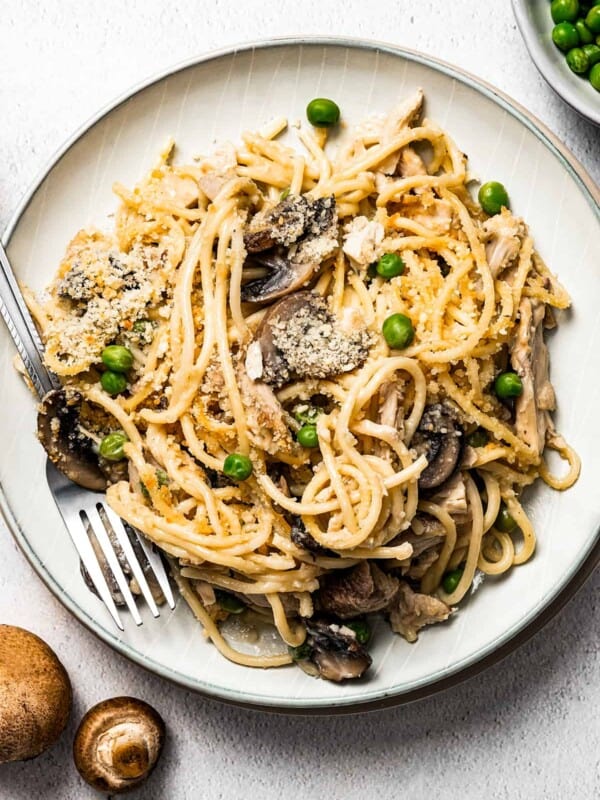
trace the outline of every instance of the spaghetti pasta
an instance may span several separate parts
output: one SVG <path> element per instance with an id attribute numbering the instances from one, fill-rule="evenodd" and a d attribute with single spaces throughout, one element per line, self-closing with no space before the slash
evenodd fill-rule
<path id="1" fill-rule="evenodd" d="M 126 438 L 121 472 L 106 491 L 111 508 L 169 555 L 180 591 L 222 655 L 246 666 L 278 666 L 294 659 L 333 680 L 360 674 L 347 667 L 337 672 L 322 657 L 328 646 L 356 663 L 361 647 L 351 620 L 378 609 L 388 614 L 393 628 L 412 642 L 422 624 L 444 620 L 472 587 L 476 574 L 497 575 L 529 560 L 535 549 L 535 531 L 518 497 L 538 476 L 555 489 L 566 489 L 578 478 L 579 460 L 551 425 L 554 395 L 548 379 L 543 327 L 553 324 L 552 309 L 566 308 L 569 299 L 535 251 L 524 222 L 507 209 L 489 218 L 469 196 L 466 158 L 446 132 L 422 116 L 421 91 L 383 118 L 366 120 L 337 154 L 330 154 L 325 131 L 294 129 L 304 153 L 278 140 L 288 125 L 281 117 L 258 133 L 244 133 L 242 147 L 225 144 L 195 165 L 175 166 L 170 144 L 152 170 L 133 190 L 115 185 L 120 202 L 113 234 L 84 229 L 72 241 L 45 303 L 31 298 L 30 306 L 45 340 L 47 365 L 92 408 L 85 429 L 98 442 L 106 432 L 120 430 Z M 219 628 L 228 612 L 218 602 L 222 591 L 236 597 L 257 616 L 272 623 L 291 650 L 264 656 L 238 653 Z M 115 343 L 129 349 L 134 359 L 125 393 L 112 397 L 99 386 L 102 348 Z M 394 314 L 408 318 L 413 335 L 402 351 L 392 349 L 382 334 L 383 323 Z M 493 389 L 499 372 L 518 374 L 522 391 L 511 406 Z M 403 270 L 389 279 L 372 268 L 384 252 L 398 255 Z M 569 463 L 563 477 L 551 476 L 542 452 L 546 443 Z M 249 471 L 244 480 L 227 479 L 227 459 L 233 457 Z M 506 509 L 515 526 L 509 531 L 497 527 L 500 509 Z M 301 446 L 305 427 L 317 446 Z M 457 581 L 448 585 L 444 576 L 459 568 Z"/>

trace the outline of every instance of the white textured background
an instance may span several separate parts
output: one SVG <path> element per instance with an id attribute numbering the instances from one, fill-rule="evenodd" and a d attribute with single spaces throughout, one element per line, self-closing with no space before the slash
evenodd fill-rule
<path id="1" fill-rule="evenodd" d="M 59 654 L 74 681 L 75 705 L 72 723 L 58 745 L 33 762 L 0 766 L 0 799 L 7 800 L 46 798 L 84 800 L 98 796 L 81 782 L 71 762 L 70 746 L 76 724 L 89 705 L 114 694 L 134 694 L 156 705 L 168 723 L 169 737 L 163 760 L 149 784 L 129 796 L 146 800 L 280 799 L 347 798 L 501 798 L 536 800 L 591 800 L 600 796 L 600 676 L 598 600 L 600 573 L 595 576 L 553 622 L 516 653 L 478 677 L 443 694 L 396 710 L 342 718 L 303 718 L 281 717 L 227 707 L 168 685 L 113 653 L 69 616 L 35 576 L 5 530 L 0 530 L 0 622 L 19 624 L 40 634 Z M 291 34 L 344 34 L 391 41 L 446 59 L 499 86 L 548 123 L 600 183 L 600 132 L 565 106 L 537 75 L 514 23 L 508 0 L 277 0 L 194 0 L 166 2 L 159 0 L 49 0 L 45 2 L 0 0 L 0 229 L 4 228 L 25 190 L 63 140 L 102 105 L 144 77 L 191 56 L 244 40 Z"/>

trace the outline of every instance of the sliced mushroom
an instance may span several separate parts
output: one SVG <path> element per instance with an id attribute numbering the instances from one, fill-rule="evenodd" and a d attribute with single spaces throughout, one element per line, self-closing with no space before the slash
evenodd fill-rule
<path id="1" fill-rule="evenodd" d="M 353 631 L 345 626 L 318 620 L 308 620 L 306 624 L 307 630 L 307 637 L 304 647 L 306 658 L 298 661 L 299 666 L 312 675 L 336 682 L 359 678 L 363 675 L 372 663 L 372 659 L 366 650 L 357 640 Z"/>
<path id="2" fill-rule="evenodd" d="M 277 388 L 291 380 L 305 377 L 324 378 L 350 371 L 363 364 L 367 357 L 371 340 L 366 328 L 361 324 L 348 330 L 342 328 L 341 324 L 329 310 L 326 302 L 321 296 L 309 291 L 302 291 L 284 298 L 269 309 L 256 333 L 256 340 L 260 346 L 262 357 L 262 380 Z"/>
<path id="3" fill-rule="evenodd" d="M 435 596 L 414 592 L 408 583 L 401 582 L 398 593 L 389 607 L 389 619 L 393 632 L 401 634 L 409 643 L 417 640 L 419 630 L 424 626 L 444 621 L 449 617 L 453 609 Z"/>
<path id="4" fill-rule="evenodd" d="M 263 319 L 256 333 L 256 342 L 260 348 L 262 359 L 262 380 L 277 387 L 290 379 L 290 372 L 283 353 L 278 348 L 276 342 L 279 327 L 292 317 L 303 308 L 313 306 L 315 294 L 307 291 L 300 291 L 282 299 L 271 307 Z"/>
<path id="5" fill-rule="evenodd" d="M 116 697 L 99 703 L 88 711 L 80 723 L 73 745 L 73 755 L 76 767 L 85 781 L 99 791 L 117 794 L 126 792 L 137 787 L 149 776 L 159 759 L 164 742 L 165 732 L 164 722 L 156 710 L 143 701 L 132 697 Z"/>
<path id="6" fill-rule="evenodd" d="M 49 646 L 33 633 L 18 627 L 0 624 L 0 763 L 34 758 L 53 744 L 63 732 L 70 716 L 72 701 L 71 683 L 64 667 Z"/>
<path id="7" fill-rule="evenodd" d="M 260 267 L 268 269 L 267 275 L 244 283 L 241 294 L 243 301 L 255 303 L 272 301 L 305 285 L 326 258 L 330 256 L 337 247 L 337 217 L 334 197 L 313 199 L 302 196 L 290 196 L 269 211 L 257 215 L 251 220 L 244 238 L 245 247 L 250 255 L 246 262 L 247 267 Z"/>
<path id="8" fill-rule="evenodd" d="M 289 258 L 283 249 L 279 249 L 254 256 L 246 261 L 246 265 L 266 267 L 269 273 L 265 276 L 250 281 L 242 285 L 241 296 L 243 301 L 253 303 L 268 302 L 295 291 L 305 285 L 310 279 L 320 264 L 312 262 L 302 263 Z"/>
<path id="9" fill-rule="evenodd" d="M 82 397 L 74 390 L 57 389 L 50 392 L 44 397 L 39 408 L 37 424 L 38 428 L 38 437 L 53 464 L 71 480 L 82 487 L 98 492 L 106 491 L 108 483 L 107 478 L 101 469 L 90 438 L 83 433 L 80 425 L 79 410 Z"/>
<path id="10" fill-rule="evenodd" d="M 338 554 L 320 545 L 306 529 L 300 516 L 293 516 L 290 523 L 291 527 L 290 538 L 295 545 L 300 548 L 306 550 L 315 555 L 338 558 Z"/>
<path id="11" fill-rule="evenodd" d="M 419 488 L 425 490 L 436 488 L 449 479 L 457 468 L 462 453 L 464 437 L 462 429 L 450 407 L 442 403 L 437 403 L 426 407 L 421 419 L 419 426 L 412 439 L 411 446 L 419 455 L 424 454 L 429 464 L 421 474 L 418 481 Z"/>
<path id="12" fill-rule="evenodd" d="M 245 247 L 249 253 L 263 252 L 279 244 L 288 247 L 305 236 L 317 236 L 330 229 L 336 218 L 336 206 L 334 197 L 313 199 L 300 195 L 291 195 L 266 212 L 258 214 L 251 220 L 244 238 Z"/>

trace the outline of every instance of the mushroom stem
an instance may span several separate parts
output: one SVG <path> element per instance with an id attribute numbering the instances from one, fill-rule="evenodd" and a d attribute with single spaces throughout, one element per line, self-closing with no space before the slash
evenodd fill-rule
<path id="1" fill-rule="evenodd" d="M 88 711 L 81 722 L 74 741 L 73 751 L 76 767 L 84 779 L 95 788 L 101 791 L 113 793 L 123 793 L 135 788 L 147 778 L 157 763 L 163 746 L 165 731 L 164 723 L 158 712 L 145 702 L 131 697 L 118 697 L 101 702 Z"/>

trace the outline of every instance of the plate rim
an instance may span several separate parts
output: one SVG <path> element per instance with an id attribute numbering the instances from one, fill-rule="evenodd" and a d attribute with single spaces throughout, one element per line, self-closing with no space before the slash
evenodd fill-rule
<path id="1" fill-rule="evenodd" d="M 204 696 L 241 707 L 278 713 L 312 714 L 353 713 L 399 705 L 426 697 L 464 681 L 497 663 L 539 631 L 581 587 L 600 562 L 600 542 L 598 531 L 565 583 L 530 612 L 529 617 L 506 632 L 499 645 L 492 644 L 444 672 L 441 677 L 423 682 L 406 691 L 377 690 L 366 700 L 354 695 L 340 696 L 339 700 L 328 698 L 279 698 L 272 704 L 265 702 L 264 697 L 207 684 L 203 686 L 180 673 L 155 662 L 130 646 L 81 609 L 45 569 L 13 514 L 3 488 L 0 483 L 0 512 L 9 531 L 34 570 L 51 592 L 76 619 L 110 647 L 153 674 Z M 339 36 L 287 36 L 242 43 L 210 51 L 170 66 L 132 86 L 105 105 L 86 121 L 55 151 L 29 187 L 16 207 L 2 236 L 3 243 L 7 246 L 24 212 L 47 176 L 78 140 L 109 114 L 134 96 L 158 82 L 189 68 L 243 52 L 289 46 L 345 47 L 351 49 L 377 51 L 417 63 L 447 75 L 490 99 L 528 128 L 552 153 L 575 181 L 600 221 L 600 191 L 582 165 L 558 139 L 547 126 L 504 92 L 464 70 L 432 56 L 377 40 Z"/>
<path id="2" fill-rule="evenodd" d="M 600 104 L 597 110 L 587 102 L 587 98 L 581 98 L 570 85 L 568 79 L 569 75 L 558 73 L 546 50 L 540 43 L 538 37 L 538 30 L 531 21 L 526 11 L 527 0 L 511 0 L 512 9 L 520 33 L 530 57 L 539 73 L 548 85 L 566 104 L 583 118 L 596 126 L 600 126 Z M 544 72 L 544 68 L 548 70 L 553 74 L 560 74 L 560 80 L 553 84 L 548 75 Z"/>

